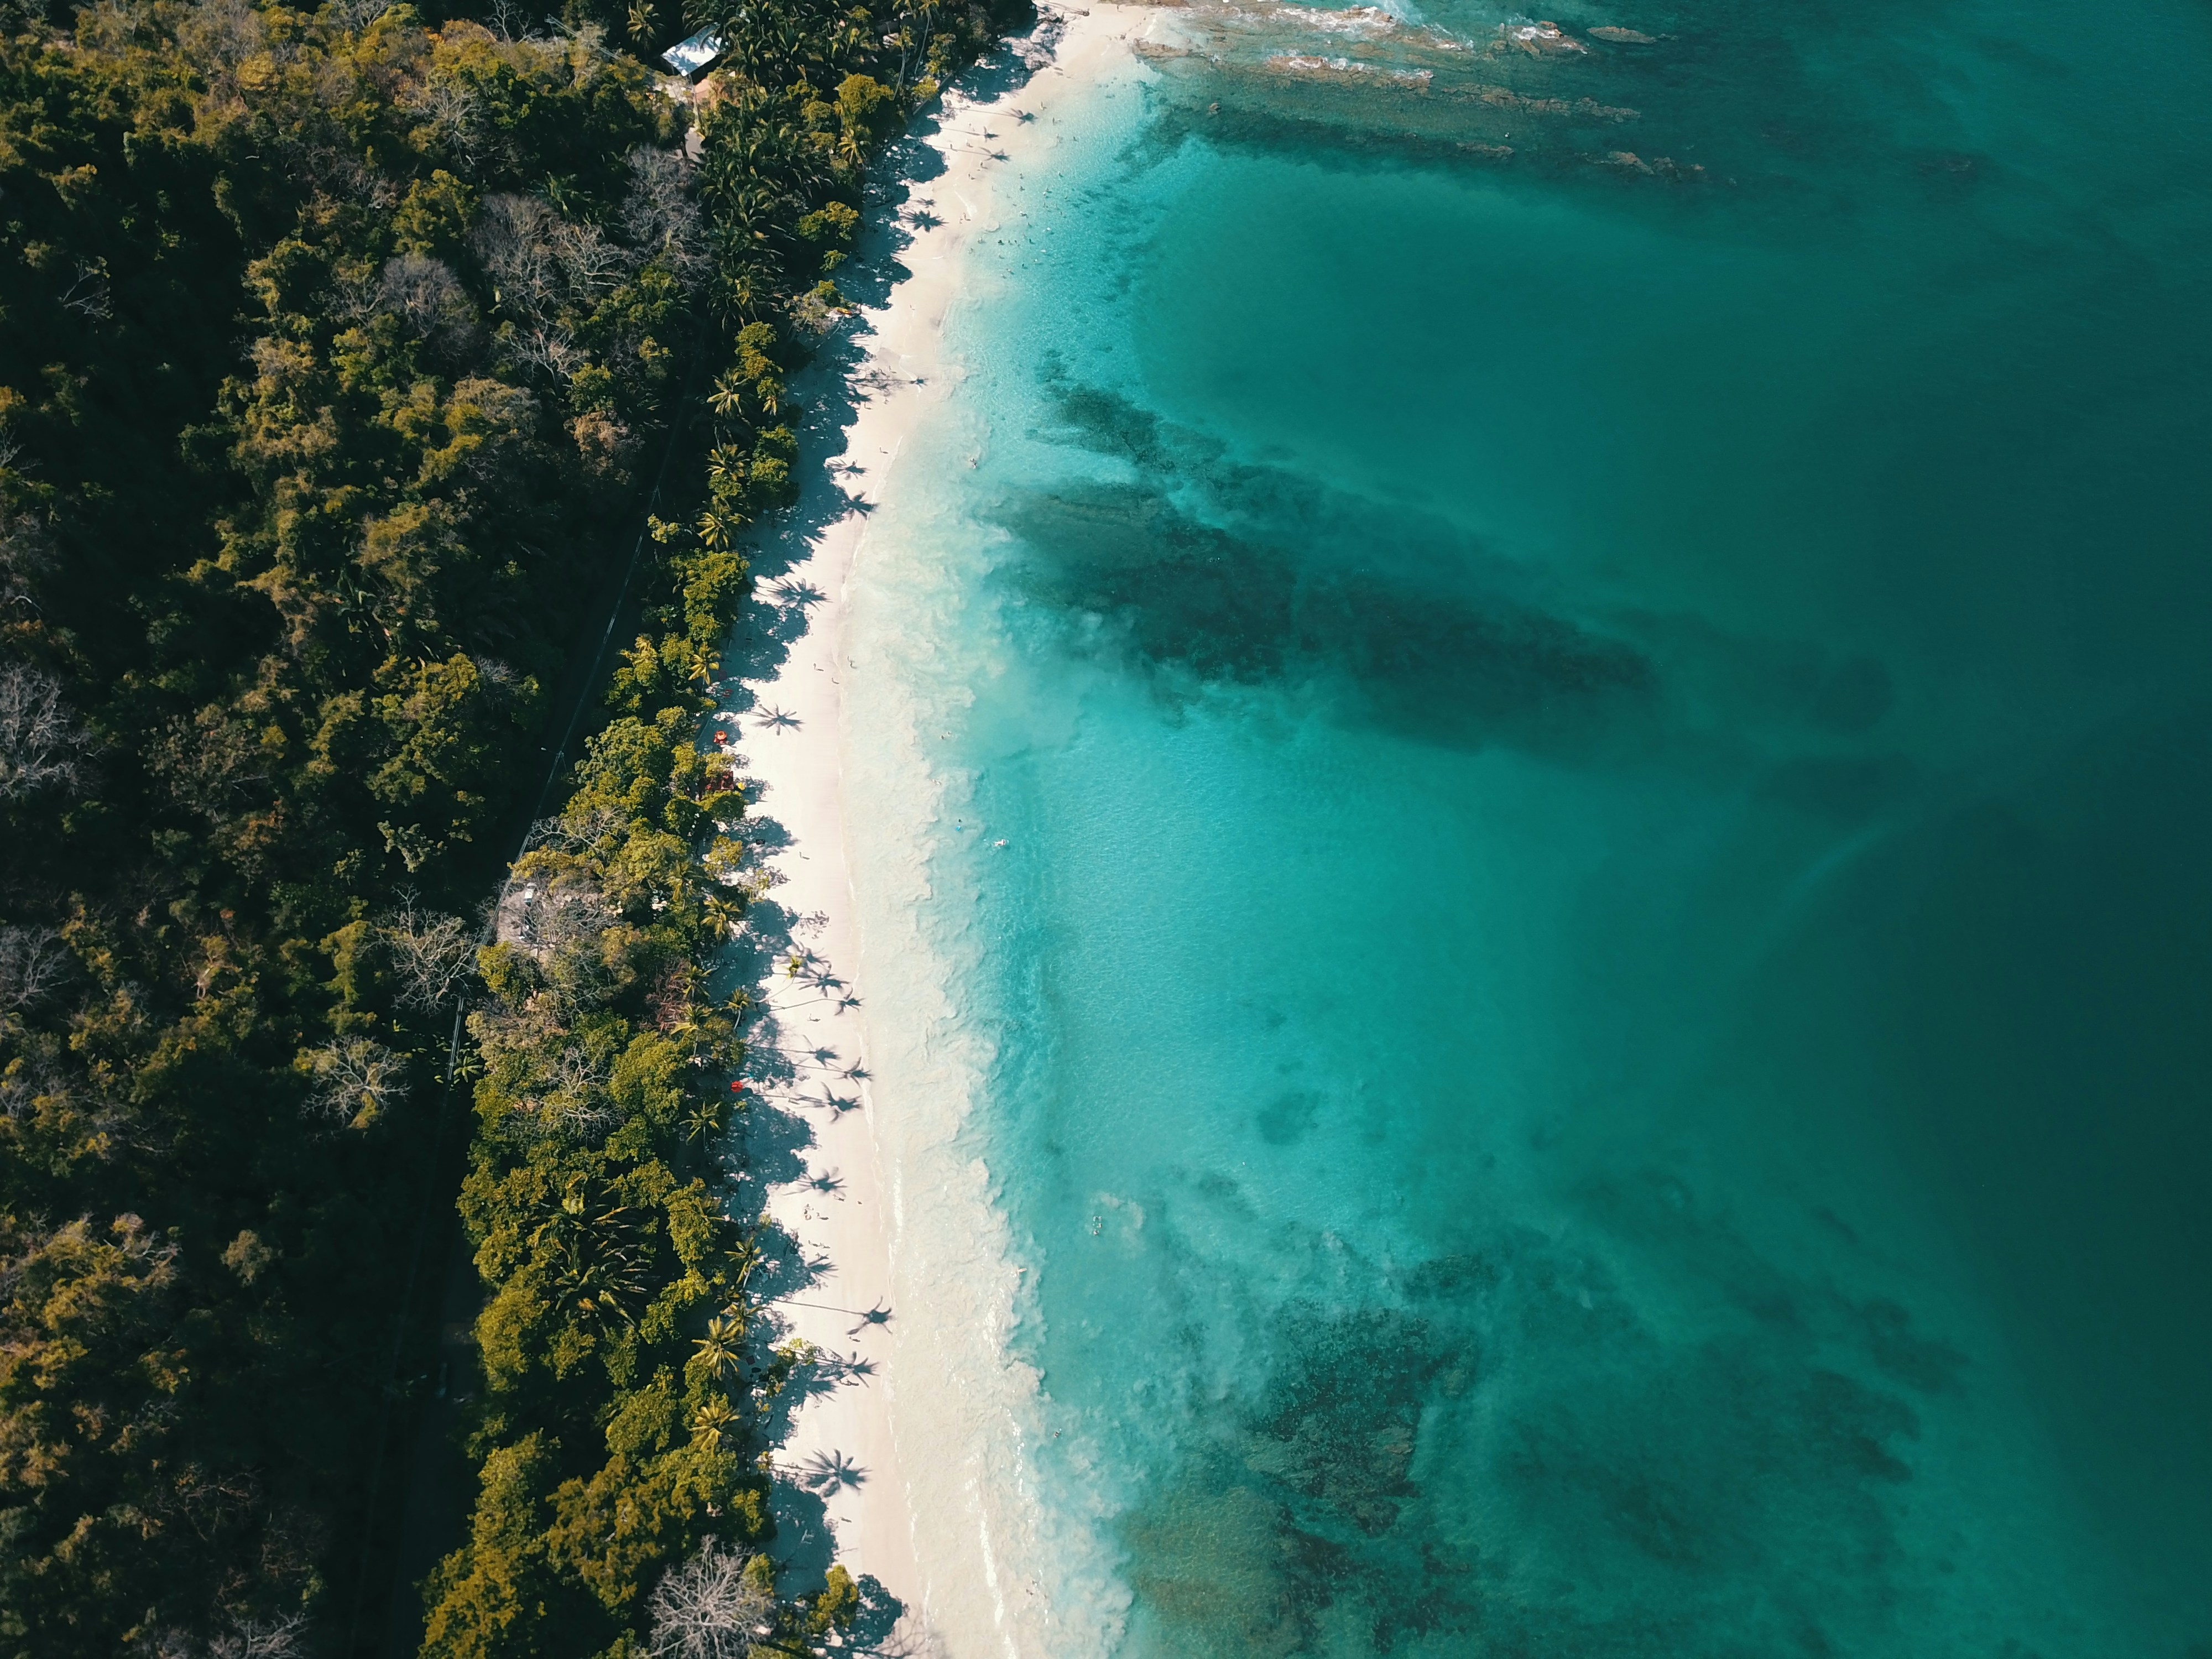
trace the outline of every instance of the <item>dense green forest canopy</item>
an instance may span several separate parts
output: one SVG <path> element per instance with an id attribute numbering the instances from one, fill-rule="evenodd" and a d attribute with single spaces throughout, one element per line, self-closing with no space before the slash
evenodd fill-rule
<path id="1" fill-rule="evenodd" d="M 742 913 L 742 793 L 696 736 L 720 643 L 744 596 L 744 526 L 789 498 L 798 456 L 785 378 L 841 305 L 831 273 L 853 240 L 866 161 L 1006 20 L 930 0 L 771 0 L 736 12 L 571 3 L 556 20 L 341 0 L 312 11 L 240 0 L 109 0 L 76 10 L 0 8 L 0 1654 L 283 1655 L 369 1650 L 358 1587 L 384 1521 L 368 1500 L 392 1403 L 404 1279 L 436 1176 L 434 1127 L 450 1085 L 477 1106 L 464 1209 L 487 1289 L 472 1442 L 482 1487 L 466 1540 L 427 1587 L 428 1650 L 459 1655 L 624 1653 L 703 1632 L 804 1651 L 850 1612 L 852 1584 L 780 1588 L 769 1563 L 759 1424 L 791 1360 L 748 1364 L 745 1218 L 726 1213 L 707 1149 L 725 1124 L 742 1010 L 708 995 L 707 972 Z M 657 478 L 642 628 L 616 673 L 566 806 L 537 834 L 489 949 L 486 907 L 538 786 L 556 693 L 602 615 Z M 729 53 L 702 87 L 660 79 L 643 54 L 702 24 L 719 27 Z"/>

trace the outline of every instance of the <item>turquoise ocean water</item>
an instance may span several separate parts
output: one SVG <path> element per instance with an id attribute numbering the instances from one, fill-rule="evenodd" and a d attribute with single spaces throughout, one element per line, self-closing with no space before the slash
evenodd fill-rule
<path id="1" fill-rule="evenodd" d="M 1656 4 L 1559 15 L 1585 52 L 1516 43 L 1513 15 L 1455 0 L 1391 22 L 1272 9 L 1172 13 L 1157 53 L 1090 93 L 1063 92 L 1006 172 L 949 342 L 967 377 L 903 453 L 868 533 L 851 624 L 854 828 L 885 1144 L 937 1113 L 945 1162 L 902 1167 L 904 1249 L 1009 1274 L 1011 1322 L 942 1316 L 946 1375 L 899 1385 L 1014 1404 L 955 1414 L 906 1461 L 975 1469 L 973 1511 L 926 1516 L 921 1545 L 942 1584 L 980 1526 L 997 1632 L 945 1630 L 960 1653 L 2180 1658 L 2212 1653 L 2212 15 L 2201 6 Z"/>

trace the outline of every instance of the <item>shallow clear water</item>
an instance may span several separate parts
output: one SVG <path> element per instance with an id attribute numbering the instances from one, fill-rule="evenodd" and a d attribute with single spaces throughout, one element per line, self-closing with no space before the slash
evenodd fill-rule
<path id="1" fill-rule="evenodd" d="M 969 376 L 898 465 L 864 553 L 853 623 L 854 823 L 885 1144 L 902 1148 L 902 1250 L 940 1373 L 900 1383 L 903 1454 L 947 1495 L 921 1529 L 938 1619 L 957 1652 L 1205 1654 L 2201 1656 L 2212 1637 L 2212 665 L 2199 645 L 2212 616 L 2209 28 L 2202 9 L 1938 6 L 1577 15 L 1663 38 L 1557 60 L 1480 52 L 1504 15 L 1461 5 L 1333 47 L 1427 83 L 1268 66 L 1302 46 L 1296 16 L 1177 17 L 1205 49 L 1053 106 L 1051 139 L 1012 170 L 952 341 Z M 988 1623 L 960 1621 L 962 1573 L 988 1578 Z"/>

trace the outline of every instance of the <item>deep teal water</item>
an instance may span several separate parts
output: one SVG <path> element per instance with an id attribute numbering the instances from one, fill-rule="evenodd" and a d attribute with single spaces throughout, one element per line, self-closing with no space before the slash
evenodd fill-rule
<path id="1" fill-rule="evenodd" d="M 1055 108 L 1063 143 L 1019 166 L 956 338 L 970 376 L 895 480 L 856 620 L 856 661 L 907 662 L 954 778 L 924 922 L 970 953 L 957 1007 L 993 1056 L 965 1142 L 988 1165 L 1026 1283 L 1013 1352 L 1038 1367 L 1051 1438 L 1024 1451 L 1058 1554 L 1042 1594 L 1118 1585 L 1121 1623 L 1070 1614 L 1068 1644 L 1136 1655 L 2200 1656 L 2212 1650 L 2212 467 L 2211 17 L 2200 7 L 1936 4 L 1575 13 L 1667 38 L 1566 63 L 1482 59 L 1476 79 L 1643 112 L 1613 125 L 1252 74 L 1275 34 Z M 1460 5 L 1427 18 L 1479 46 L 1504 16 Z M 926 657 L 889 648 L 924 619 L 941 634 Z M 1581 159 L 1631 145 L 1652 172 Z"/>

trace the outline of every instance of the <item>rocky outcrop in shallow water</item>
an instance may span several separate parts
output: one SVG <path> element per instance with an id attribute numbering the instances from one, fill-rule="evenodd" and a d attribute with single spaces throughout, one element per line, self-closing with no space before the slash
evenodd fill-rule
<path id="1" fill-rule="evenodd" d="M 1528 97 L 1504 87 L 1484 86 L 1459 89 L 1459 95 L 1477 97 L 1486 104 L 1533 115 L 1578 116 L 1583 118 L 1620 123 L 1638 119 L 1641 112 L 1631 107 L 1606 106 L 1587 97 L 1571 100 L 1557 98 Z"/>
<path id="2" fill-rule="evenodd" d="M 1433 79 L 1432 72 L 1426 70 L 1399 70 L 1344 58 L 1322 58 L 1316 55 L 1285 53 L 1267 58 L 1261 67 L 1265 72 L 1298 78 L 1368 86 L 1386 86 L 1411 90 L 1427 91 Z"/>
<path id="3" fill-rule="evenodd" d="M 1545 20 L 1532 23 L 1510 23 L 1501 25 L 1493 51 L 1519 51 L 1535 57 L 1560 57 L 1588 53 L 1587 45 L 1565 33 L 1557 23 Z"/>
<path id="4" fill-rule="evenodd" d="M 1628 173 L 1690 181 L 1701 179 L 1706 170 L 1701 164 L 1681 164 L 1667 156 L 1655 157 L 1648 161 L 1632 152 L 1617 150 L 1585 157 L 1590 164 Z"/>

